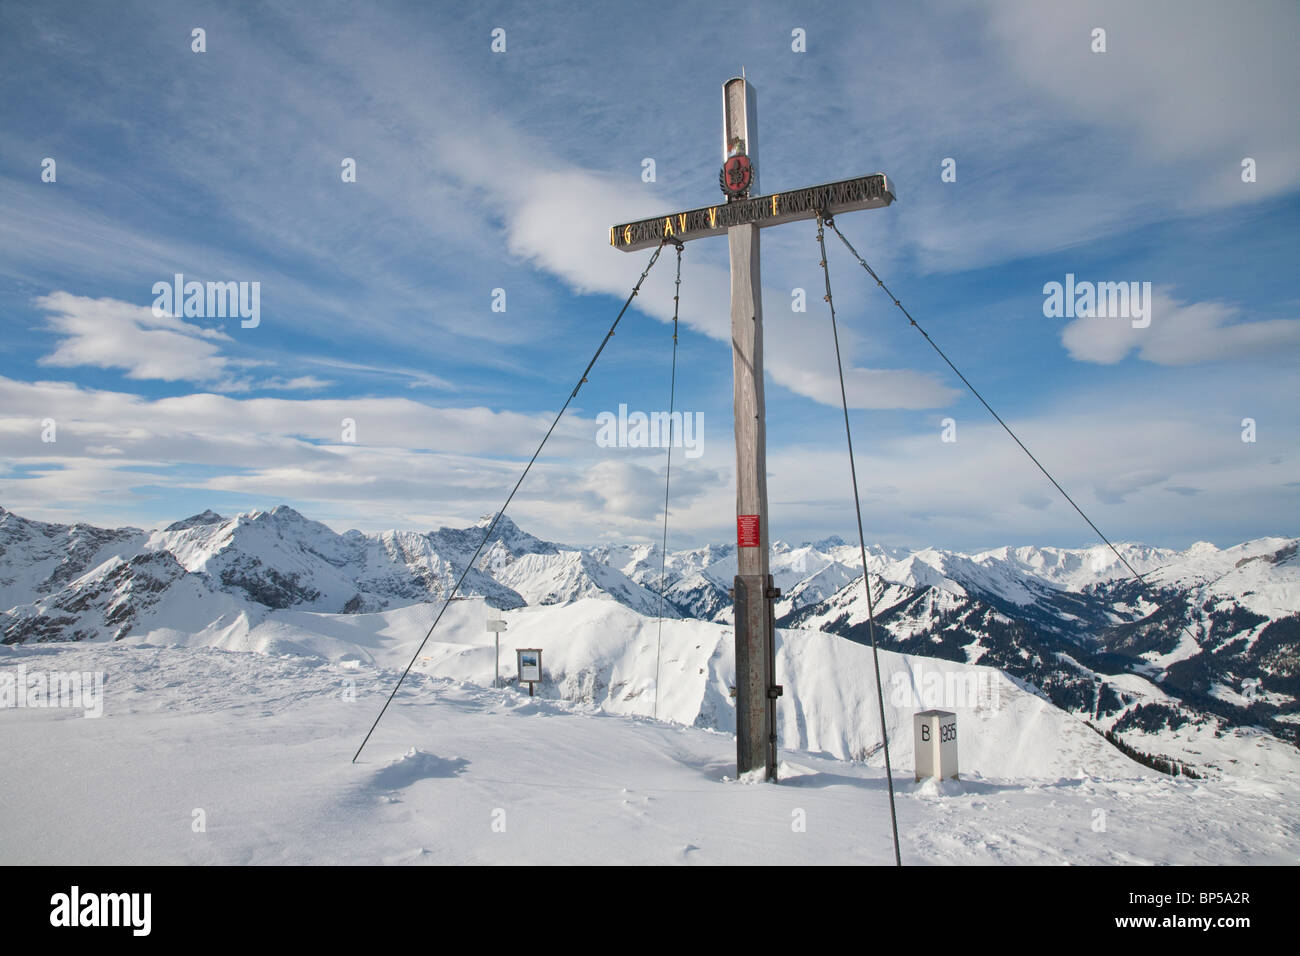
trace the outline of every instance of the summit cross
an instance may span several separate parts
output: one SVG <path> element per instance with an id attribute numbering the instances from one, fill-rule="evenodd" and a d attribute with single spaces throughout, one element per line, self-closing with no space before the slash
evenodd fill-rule
<path id="1" fill-rule="evenodd" d="M 756 95 L 744 76 L 731 78 L 723 84 L 722 170 L 718 182 L 726 198 L 722 203 L 610 227 L 610 245 L 625 252 L 726 234 L 729 240 L 734 388 L 734 419 L 736 460 L 737 572 L 734 581 L 737 755 L 738 776 L 764 766 L 766 780 L 777 779 L 776 702 L 783 690 L 775 681 L 774 600 L 780 596 L 771 578 L 765 450 L 765 414 L 759 229 L 785 223 L 887 206 L 895 200 L 885 174 L 877 174 L 765 195 L 758 194 Z"/>

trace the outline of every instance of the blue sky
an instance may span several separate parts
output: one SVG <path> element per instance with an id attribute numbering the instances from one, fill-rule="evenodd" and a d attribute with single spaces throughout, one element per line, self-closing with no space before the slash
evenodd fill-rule
<path id="1" fill-rule="evenodd" d="M 899 195 L 893 207 L 841 216 L 840 225 L 922 323 L 1112 538 L 1176 546 L 1296 533 L 1300 305 L 1294 264 L 1300 203 L 1298 11 L 1294 4 L 1004 2 L 981 4 L 444 4 L 8 4 L 0 9 L 0 317 L 0 504 L 29 517 L 151 527 L 209 507 L 226 513 L 288 503 L 340 530 L 461 524 L 498 507 L 649 257 L 608 248 L 610 224 L 716 201 L 721 83 L 744 66 L 760 97 L 757 157 L 765 192 L 884 171 Z M 905 546 L 1087 545 L 1095 538 L 836 243 L 830 249 L 869 540 Z M 664 451 L 597 446 L 598 413 L 667 407 L 672 257 L 663 258 L 510 511 L 524 528 L 573 544 L 658 539 Z M 852 532 L 852 499 L 813 224 L 763 230 L 771 531 L 791 542 Z M 675 456 L 672 545 L 731 540 L 734 499 L 726 242 L 710 238 L 685 247 L 677 407 L 704 415 L 704 455 Z M 1151 282 L 1155 295 L 1151 325 L 1045 317 L 1043 285 L 1072 273 L 1081 280 Z M 260 282 L 261 322 L 152 316 L 153 285 L 179 272 L 191 280 Z M 808 290 L 808 312 L 791 311 L 792 289 Z M 357 160 L 357 182 L 342 182 L 343 158 Z M 956 159 L 957 181 L 940 181 L 944 158 Z M 1242 182 L 1242 158 L 1256 160 L 1256 182 Z M 1256 442 L 1242 442 L 1242 418 L 1256 420 Z M 206 53 L 191 50 L 193 28 L 206 30 Z M 957 442 L 941 442 L 943 419 L 955 420 Z M 41 181 L 44 158 L 56 160 L 56 182 Z M 496 27 L 506 30 L 506 52 L 490 50 Z M 1106 53 L 1091 50 L 1096 27 L 1106 29 Z M 506 290 L 506 312 L 491 311 L 495 288 Z M 806 53 L 791 50 L 794 29 L 806 31 Z M 342 441 L 342 419 L 356 422 L 356 442 Z M 655 159 L 655 182 L 641 180 L 644 158 Z"/>

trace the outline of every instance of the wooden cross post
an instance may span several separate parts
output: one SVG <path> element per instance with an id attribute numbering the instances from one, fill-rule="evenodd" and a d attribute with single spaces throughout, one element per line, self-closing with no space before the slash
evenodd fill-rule
<path id="1" fill-rule="evenodd" d="M 617 250 L 630 251 L 727 233 L 730 257 L 737 498 L 737 572 L 734 590 L 737 752 L 738 775 L 765 766 L 767 780 L 777 779 L 776 701 L 783 689 L 775 681 L 774 599 L 780 596 L 770 576 L 765 445 L 765 421 L 759 229 L 777 224 L 890 205 L 894 199 L 886 176 L 878 174 L 779 193 L 758 196 L 756 160 L 756 98 L 753 88 L 744 77 L 734 77 L 723 84 L 723 168 L 719 181 L 727 201 L 714 205 L 611 227 L 610 242 Z"/>

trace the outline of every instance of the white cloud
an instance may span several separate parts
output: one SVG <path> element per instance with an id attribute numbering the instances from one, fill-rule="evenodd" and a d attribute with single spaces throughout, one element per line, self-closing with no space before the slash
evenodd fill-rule
<path id="1" fill-rule="evenodd" d="M 129 378 L 171 381 L 216 382 L 229 376 L 232 364 L 220 352 L 220 343 L 231 339 L 219 330 L 197 327 L 170 315 L 154 316 L 152 309 L 111 299 L 94 299 L 58 292 L 37 299 L 37 305 L 50 313 L 47 327 L 61 337 L 54 352 L 40 360 L 43 365 L 66 367 L 87 366 L 123 369 Z"/>
<path id="2" fill-rule="evenodd" d="M 1012 422 L 1019 436 L 1111 540 L 1147 540 L 1157 544 L 1188 543 L 1198 537 L 1229 544 L 1263 534 L 1293 534 L 1296 492 L 1285 484 L 1300 474 L 1300 462 L 1293 453 L 1296 425 L 1280 403 L 1258 412 L 1272 427 L 1270 450 L 1240 441 L 1239 417 L 1213 406 L 1241 407 L 1239 397 L 1209 389 L 1200 397 L 1187 394 L 1097 399 L 1076 395 L 1070 404 L 1077 410 L 1045 409 L 1040 415 Z M 920 435 L 859 444 L 857 463 L 867 540 L 899 545 L 953 547 L 956 541 L 977 547 L 1011 544 L 1080 544 L 1096 539 L 1077 514 L 995 422 L 961 418 L 956 443 L 942 443 L 938 427 Z M 820 447 L 769 449 L 769 495 L 774 533 L 852 530 L 853 506 L 845 451 Z"/>
<path id="3" fill-rule="evenodd" d="M 382 377 L 386 379 L 399 378 L 406 379 L 410 389 L 424 388 L 448 391 L 456 391 L 456 386 L 446 379 L 423 370 L 411 369 L 388 365 L 370 365 L 323 357 L 304 357 L 302 361 L 315 365 Z"/>
<path id="4" fill-rule="evenodd" d="M 1300 129 L 1292 91 L 1300 87 L 1300 61 L 1293 53 L 1300 9 L 1292 0 L 1252 3 L 1248 12 L 1229 11 L 1220 0 L 1090 0 L 1086 3 L 1003 0 L 980 5 L 939 2 L 910 6 L 891 19 L 886 34 L 844 16 L 842 30 L 872 54 L 838 60 L 826 71 L 830 90 L 815 103 L 783 90 L 808 115 L 819 109 L 836 136 L 819 138 L 817 155 L 831 159 L 827 172 L 849 167 L 864 150 L 895 181 L 899 206 L 862 227 L 883 233 L 882 253 L 863 249 L 887 278 L 898 271 L 886 256 L 927 272 L 955 272 L 1063 250 L 1167 222 L 1283 196 L 1300 185 Z M 1248 155 L 1258 161 L 1259 181 L 1242 183 L 1240 161 Z M 939 183 L 939 161 L 956 158 L 957 182 Z M 1091 53 L 1091 30 L 1107 28 L 1108 53 Z"/>
<path id="5" fill-rule="evenodd" d="M 206 394 L 154 400 L 60 383 L 22 383 L 0 377 L 0 504 L 33 517 L 102 521 L 106 505 L 157 510 L 181 493 L 222 509 L 233 494 L 243 507 L 267 507 L 286 500 L 342 528 L 422 527 L 432 520 L 463 523 L 500 506 L 551 417 L 476 409 L 434 409 L 402 398 L 334 399 L 244 398 Z M 1108 535 L 1167 543 L 1189 534 L 1225 543 L 1265 533 L 1291 533 L 1286 517 L 1294 513 L 1297 433 L 1285 383 L 1246 393 L 1226 377 L 1133 398 L 1079 394 L 1012 425 Z M 1076 543 L 1090 540 L 1090 532 L 999 428 L 959 416 L 957 444 L 942 443 L 938 426 L 891 437 L 858 432 L 858 468 L 868 537 L 892 544 L 984 547 L 1010 543 Z M 662 516 L 662 450 L 602 449 L 595 444 L 596 421 L 567 415 L 510 508 L 522 526 L 561 542 L 658 540 Z M 769 446 L 770 505 L 774 533 L 798 540 L 851 531 L 853 511 L 843 446 Z M 680 545 L 729 540 L 734 533 L 733 449 L 728 439 L 707 441 L 702 459 L 674 458 L 670 539 Z M 1246 413 L 1259 420 L 1259 442 L 1241 442 L 1239 420 Z M 58 442 L 41 442 L 41 420 L 58 421 Z M 357 444 L 341 442 L 341 419 L 356 420 Z M 169 503 L 150 520 L 175 520 Z"/>
<path id="6" fill-rule="evenodd" d="M 642 217 L 662 209 L 662 203 L 615 187 L 603 175 L 574 168 L 558 173 L 539 147 L 524 149 L 470 135 L 458 127 L 454 143 L 449 143 L 443 156 L 457 175 L 489 191 L 489 199 L 504 219 L 511 252 L 534 262 L 565 280 L 578 292 L 602 292 L 625 299 L 652 252 L 627 254 L 604 245 L 594 256 L 592 237 L 607 235 L 610 225 Z M 790 290 L 765 287 L 764 366 L 772 381 L 817 402 L 838 406 L 840 397 L 828 322 L 823 314 L 788 315 Z M 846 354 L 846 390 L 852 408 L 927 408 L 945 406 L 959 394 L 933 374 L 906 369 L 866 368 L 854 364 L 853 353 L 861 340 L 841 328 L 841 345 Z M 730 278 L 728 270 L 715 266 L 701 243 L 696 241 L 684 253 L 681 312 L 683 322 L 719 342 L 730 343 Z M 673 248 L 666 247 L 635 302 L 637 308 L 664 321 L 673 314 Z M 484 154 L 521 158 L 503 169 L 481 163 Z M 510 138 L 509 132 L 499 129 L 495 135 Z"/>
<path id="7" fill-rule="evenodd" d="M 311 390 L 317 390 L 331 386 L 332 382 L 320 379 L 314 376 L 299 376 L 289 379 L 273 378 L 262 381 L 257 384 L 258 388 L 269 390 L 284 391 Z"/>
<path id="8" fill-rule="evenodd" d="M 1150 306 L 1150 325 L 1144 328 L 1134 328 L 1131 319 L 1118 317 L 1094 317 L 1073 319 L 1061 332 L 1062 341 L 1072 358 L 1102 364 L 1115 364 L 1133 352 L 1146 361 L 1162 365 L 1177 366 L 1262 356 L 1293 354 L 1300 345 L 1300 320 L 1291 319 L 1239 321 L 1240 309 L 1221 302 L 1183 303 L 1174 298 L 1168 288 L 1156 288 Z"/>
<path id="9" fill-rule="evenodd" d="M 234 343 L 231 337 L 218 329 L 197 326 L 170 315 L 155 316 L 151 307 L 140 306 L 108 298 L 95 299 L 60 291 L 36 299 L 37 306 L 48 312 L 46 328 L 60 337 L 54 351 L 38 360 L 42 365 L 60 367 L 92 367 L 124 370 L 127 379 L 194 383 L 221 391 L 238 392 L 256 388 L 281 391 L 318 390 L 332 383 L 314 376 L 251 378 L 244 371 L 263 362 L 230 358 L 222 353 L 222 347 Z"/>
<path id="10" fill-rule="evenodd" d="M 1300 85 L 1300 62 L 1294 54 L 1295 34 L 1300 28 L 1300 10 L 1292 0 L 1259 0 L 1237 11 L 1216 0 L 1095 0 L 1086 4 L 1043 3 L 1038 0 L 1003 0 L 994 5 L 990 32 L 1006 48 L 1008 61 L 1033 88 L 1056 99 L 1074 115 L 1101 126 L 1126 130 L 1142 154 L 1161 164 L 1180 180 L 1184 206 L 1195 208 L 1246 201 L 1286 192 L 1300 183 L 1300 124 L 1295 123 L 1294 92 Z M 1254 156 L 1268 173 L 1245 190 L 1240 179 L 1240 158 Z M 1106 29 L 1107 52 L 1091 52 L 1092 29 Z M 1188 183 L 1184 174 L 1193 170 L 1195 178 Z"/>

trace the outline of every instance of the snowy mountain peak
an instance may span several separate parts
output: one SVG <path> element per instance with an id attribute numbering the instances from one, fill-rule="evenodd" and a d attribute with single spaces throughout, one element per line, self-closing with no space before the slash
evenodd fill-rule
<path id="1" fill-rule="evenodd" d="M 312 521 L 290 506 L 281 504 L 273 507 L 270 511 L 255 510 L 239 517 L 246 517 L 249 522 L 267 522 L 272 521 L 282 523 L 302 523 L 319 524 Z"/>
<path id="2" fill-rule="evenodd" d="M 224 517 L 209 508 L 201 513 L 186 518 L 168 525 L 164 530 L 168 532 L 180 531 L 188 528 L 219 523 L 225 520 Z"/>

